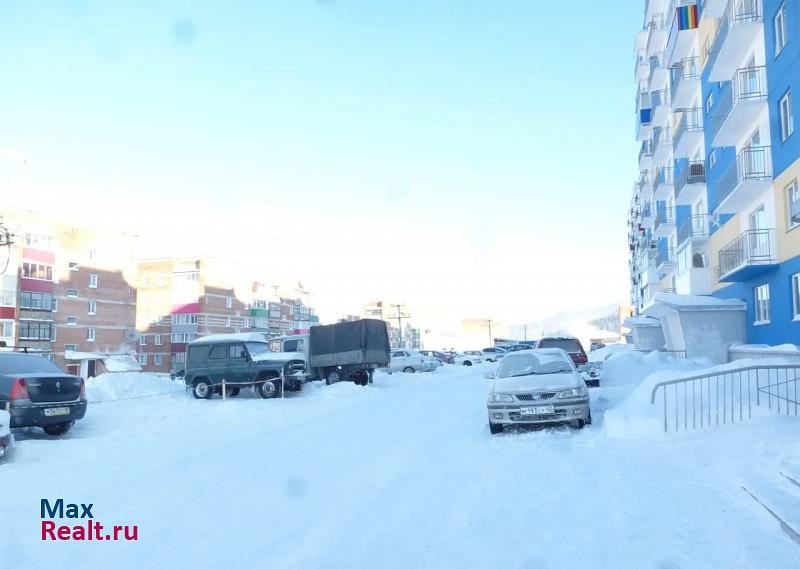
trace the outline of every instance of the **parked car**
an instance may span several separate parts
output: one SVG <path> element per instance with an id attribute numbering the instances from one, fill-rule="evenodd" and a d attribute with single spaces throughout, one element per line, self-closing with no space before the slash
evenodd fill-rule
<path id="1" fill-rule="evenodd" d="M 533 346 L 528 344 L 508 344 L 501 347 L 507 352 L 513 352 L 525 350 L 529 350 L 533 349 Z"/>
<path id="2" fill-rule="evenodd" d="M 425 357 L 415 350 L 409 349 L 394 349 L 391 353 L 391 359 L 388 368 L 389 373 L 401 371 L 407 373 L 413 373 L 417 372 L 428 371 L 430 364 L 425 362 Z"/>
<path id="3" fill-rule="evenodd" d="M 435 358 L 444 364 L 454 364 L 454 358 L 451 354 L 444 352 L 432 350 L 420 350 L 420 353 L 425 356 Z"/>
<path id="4" fill-rule="evenodd" d="M 306 362 L 309 380 L 325 380 L 328 385 L 349 379 L 357 384 L 365 386 L 372 381 L 374 370 L 388 365 L 390 360 L 390 347 L 386 323 L 382 320 L 370 319 L 362 319 L 351 322 L 344 322 L 331 325 L 312 327 L 309 334 L 287 336 L 271 339 L 269 344 L 272 351 L 290 353 Z"/>
<path id="5" fill-rule="evenodd" d="M 0 407 L 8 410 L 10 414 L 10 428 L 38 426 L 43 428 L 48 435 L 63 435 L 73 426 L 74 422 L 81 419 L 85 416 L 87 405 L 84 380 L 80 377 L 65 373 L 53 363 L 39 355 L 3 351 L 0 355 Z"/>
<path id="6" fill-rule="evenodd" d="M 606 344 L 601 342 L 592 342 L 590 346 L 590 352 L 593 351 L 607 347 L 606 346 Z"/>
<path id="7" fill-rule="evenodd" d="M 279 396 L 282 388 L 281 373 L 284 378 L 283 382 L 288 389 L 299 391 L 306 380 L 306 366 L 304 361 L 291 354 L 270 352 L 267 341 L 262 335 L 255 333 L 242 333 L 240 334 L 221 334 L 202 337 L 190 343 L 187 348 L 186 365 L 184 380 L 187 388 L 191 388 L 194 397 L 198 399 L 210 399 L 215 394 L 222 394 L 222 380 L 239 385 L 226 386 L 226 396 L 238 396 L 242 387 L 253 387 L 264 399 Z"/>
<path id="8" fill-rule="evenodd" d="M 536 349 L 549 348 L 558 348 L 563 350 L 568 353 L 576 366 L 580 369 L 588 363 L 588 358 L 580 342 L 577 338 L 569 336 L 555 336 L 551 337 L 544 337 L 538 340 L 535 345 Z"/>
<path id="9" fill-rule="evenodd" d="M 10 414 L 4 410 L 0 410 L 0 458 L 2 458 L 11 446 L 12 440 L 10 429 Z"/>
<path id="10" fill-rule="evenodd" d="M 484 361 L 484 354 L 480 351 L 465 351 L 465 352 L 457 354 L 454 360 L 457 365 L 471 366 L 479 364 Z"/>
<path id="11" fill-rule="evenodd" d="M 543 348 L 533 351 L 521 351 L 506 355 L 495 371 L 487 371 L 486 377 L 494 380 L 486 403 L 491 434 L 498 434 L 505 426 L 525 424 L 550 424 L 569 423 L 580 429 L 592 422 L 588 389 L 582 376 L 578 371 L 569 355 L 564 350 Z"/>
<path id="12" fill-rule="evenodd" d="M 507 351 L 502 348 L 496 347 L 492 347 L 488 348 L 484 348 L 482 351 L 485 361 L 492 362 L 496 362 L 503 358 Z"/>

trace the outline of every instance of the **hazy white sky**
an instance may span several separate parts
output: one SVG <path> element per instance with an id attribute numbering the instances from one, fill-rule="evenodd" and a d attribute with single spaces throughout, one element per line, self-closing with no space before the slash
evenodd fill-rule
<path id="1" fill-rule="evenodd" d="M 0 130 L 0 190 L 4 202 L 134 231 L 146 238 L 148 256 L 207 253 L 275 268 L 276 275 L 295 275 L 328 302 L 353 311 L 370 298 L 400 300 L 454 317 L 489 317 L 512 321 L 530 320 L 573 307 L 593 306 L 625 299 L 627 288 L 625 213 L 636 168 L 632 126 L 632 34 L 641 17 L 640 3 L 631 0 L 611 13 L 590 0 L 577 1 L 567 24 L 559 3 L 431 1 L 305 0 L 258 2 L 73 2 L 4 2 L 0 8 L 0 58 L 6 87 L 0 93 L 4 129 Z"/>

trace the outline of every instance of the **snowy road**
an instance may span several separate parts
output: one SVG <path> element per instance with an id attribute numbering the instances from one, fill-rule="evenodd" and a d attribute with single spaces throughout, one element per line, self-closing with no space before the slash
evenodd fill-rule
<path id="1" fill-rule="evenodd" d="M 624 395 L 619 387 L 593 390 L 595 424 L 581 432 L 565 429 L 488 434 L 485 407 L 486 381 L 477 368 L 444 368 L 433 374 L 377 376 L 374 387 L 312 385 L 287 400 L 247 399 L 196 401 L 181 393 L 163 397 L 92 405 L 87 416 L 62 441 L 22 432 L 10 461 L 0 467 L 1 488 L 0 545 L 5 566 L 20 569 L 49 565 L 114 568 L 173 567 L 363 568 L 485 568 L 500 565 L 511 568 L 584 567 L 645 568 L 800 567 L 800 549 L 740 487 L 755 477 L 763 485 L 790 467 L 800 472 L 798 422 L 776 416 L 758 423 L 658 440 L 608 438 L 602 426 L 602 411 Z M 95 519 L 105 524 L 139 524 L 138 542 L 41 542 L 39 499 L 60 497 L 69 502 L 93 502 Z"/>

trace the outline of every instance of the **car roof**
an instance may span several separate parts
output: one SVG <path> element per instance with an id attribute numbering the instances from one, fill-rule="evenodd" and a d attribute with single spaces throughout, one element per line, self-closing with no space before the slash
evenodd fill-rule
<path id="1" fill-rule="evenodd" d="M 268 342 L 264 335 L 257 333 L 241 333 L 237 334 L 233 333 L 231 334 L 213 334 L 199 338 L 189 343 L 189 346 L 194 346 L 208 344 L 223 344 L 249 342 L 266 343 Z"/>
<path id="2" fill-rule="evenodd" d="M 506 358 L 512 358 L 542 354 L 549 354 L 553 355 L 557 354 L 561 355 L 567 359 L 572 361 L 568 353 L 564 350 L 560 348 L 541 348 L 534 350 L 521 350 L 517 352 L 514 352 L 507 354 Z"/>
<path id="3" fill-rule="evenodd" d="M 556 336 L 547 336 L 543 337 L 538 341 L 547 340 L 577 340 L 577 338 L 573 336 L 563 335 L 558 335 Z"/>

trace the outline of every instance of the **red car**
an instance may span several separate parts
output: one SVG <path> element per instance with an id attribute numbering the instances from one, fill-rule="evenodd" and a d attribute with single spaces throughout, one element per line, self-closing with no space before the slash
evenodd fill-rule
<path id="1" fill-rule="evenodd" d="M 553 336 L 551 337 L 544 337 L 536 342 L 535 348 L 560 348 L 567 352 L 575 365 L 579 371 L 587 371 L 588 358 L 580 342 L 577 338 L 569 336 Z M 586 381 L 588 386 L 597 386 L 600 382 L 594 377 Z"/>

